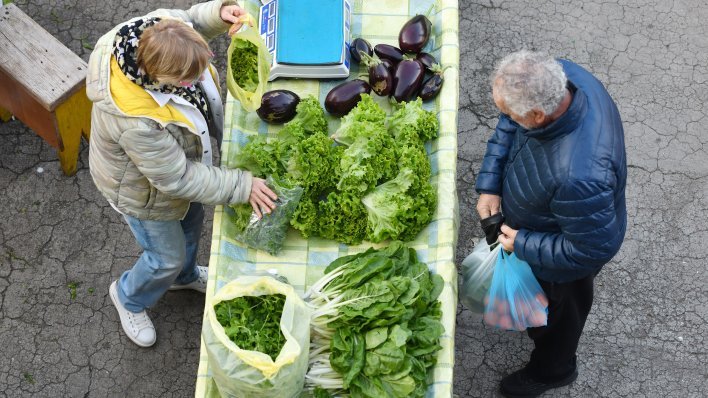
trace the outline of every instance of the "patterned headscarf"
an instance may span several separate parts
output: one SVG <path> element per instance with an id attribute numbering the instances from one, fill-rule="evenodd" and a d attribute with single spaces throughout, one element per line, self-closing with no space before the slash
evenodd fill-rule
<path id="1" fill-rule="evenodd" d="M 137 60 L 137 53 L 140 37 L 145 29 L 154 25 L 162 19 L 158 18 L 146 18 L 129 23 L 120 28 L 114 40 L 114 50 L 113 52 L 120 67 L 125 76 L 134 83 L 148 90 L 152 90 L 168 94 L 174 94 L 179 96 L 197 107 L 197 108 L 208 121 L 208 103 L 199 84 L 188 87 L 180 87 L 172 85 L 162 85 L 152 80 L 138 67 Z"/>

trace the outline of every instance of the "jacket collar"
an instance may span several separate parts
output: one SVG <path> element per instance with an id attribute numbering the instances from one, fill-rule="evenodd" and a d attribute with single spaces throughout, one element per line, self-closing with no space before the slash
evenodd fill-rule
<path id="1" fill-rule="evenodd" d="M 575 86 L 572 82 L 568 81 L 568 88 L 574 96 L 569 107 L 558 119 L 545 127 L 537 129 L 528 130 L 523 133 L 528 137 L 543 140 L 547 140 L 561 137 L 575 130 L 583 120 L 587 110 L 587 98 L 584 92 Z"/>

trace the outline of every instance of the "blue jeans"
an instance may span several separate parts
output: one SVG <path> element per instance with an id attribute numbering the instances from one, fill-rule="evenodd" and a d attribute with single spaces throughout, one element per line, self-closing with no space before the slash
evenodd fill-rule
<path id="1" fill-rule="evenodd" d="M 173 283 L 180 284 L 187 284 L 196 280 L 199 276 L 196 261 L 204 216 L 204 211 L 202 203 L 192 203 L 184 219 L 180 221 L 154 221 L 138 219 L 127 215 L 123 215 L 138 243 L 143 249 L 143 253 L 131 269 L 122 274 L 117 284 L 118 297 L 122 305 L 131 312 L 140 312 L 156 303 L 164 294 Z"/>

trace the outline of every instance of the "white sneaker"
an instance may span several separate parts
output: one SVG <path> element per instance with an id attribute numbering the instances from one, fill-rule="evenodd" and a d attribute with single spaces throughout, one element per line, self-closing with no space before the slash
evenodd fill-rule
<path id="1" fill-rule="evenodd" d="M 170 286 L 169 290 L 182 290 L 187 289 L 194 290 L 198 291 L 202 293 L 206 293 L 207 284 L 208 276 L 208 268 L 201 266 L 197 266 L 199 273 L 199 277 L 194 281 L 190 283 L 182 285 L 174 284 Z"/>
<path id="2" fill-rule="evenodd" d="M 122 327 L 127 336 L 137 345 L 143 347 L 151 347 L 156 341 L 156 331 L 150 319 L 145 310 L 139 313 L 135 313 L 128 310 L 120 303 L 117 292 L 117 281 L 114 281 L 109 288 L 109 295 L 120 317 Z"/>

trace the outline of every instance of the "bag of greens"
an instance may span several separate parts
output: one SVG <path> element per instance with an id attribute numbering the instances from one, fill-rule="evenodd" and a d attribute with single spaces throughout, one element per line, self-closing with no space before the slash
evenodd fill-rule
<path id="1" fill-rule="evenodd" d="M 227 53 L 227 74 L 226 81 L 227 87 L 232 96 L 239 101 L 244 109 L 248 112 L 253 112 L 261 106 L 261 99 L 267 83 L 270 71 L 271 57 L 263 41 L 256 28 L 248 28 L 233 35 Z"/>
<path id="2" fill-rule="evenodd" d="M 302 390 L 308 365 L 309 353 L 310 324 L 301 320 L 310 318 L 310 310 L 290 285 L 280 282 L 269 276 L 242 276 L 222 287 L 207 303 L 202 335 L 214 381 L 222 397 L 247 398 L 289 398 L 298 396 Z M 272 327 L 275 321 L 279 323 L 279 333 Z M 238 298 L 248 299 L 239 305 Z M 244 345 L 249 347 L 240 347 L 234 339 Z"/>
<path id="3" fill-rule="evenodd" d="M 291 219 L 298 205 L 303 192 L 302 188 L 298 186 L 292 186 L 283 182 L 276 182 L 272 177 L 268 177 L 266 183 L 279 198 L 275 201 L 276 207 L 270 214 L 264 212 L 260 220 L 249 203 L 224 207 L 228 220 L 225 232 L 228 236 L 240 241 L 249 246 L 267 252 L 272 255 L 276 255 L 282 248 Z"/>

